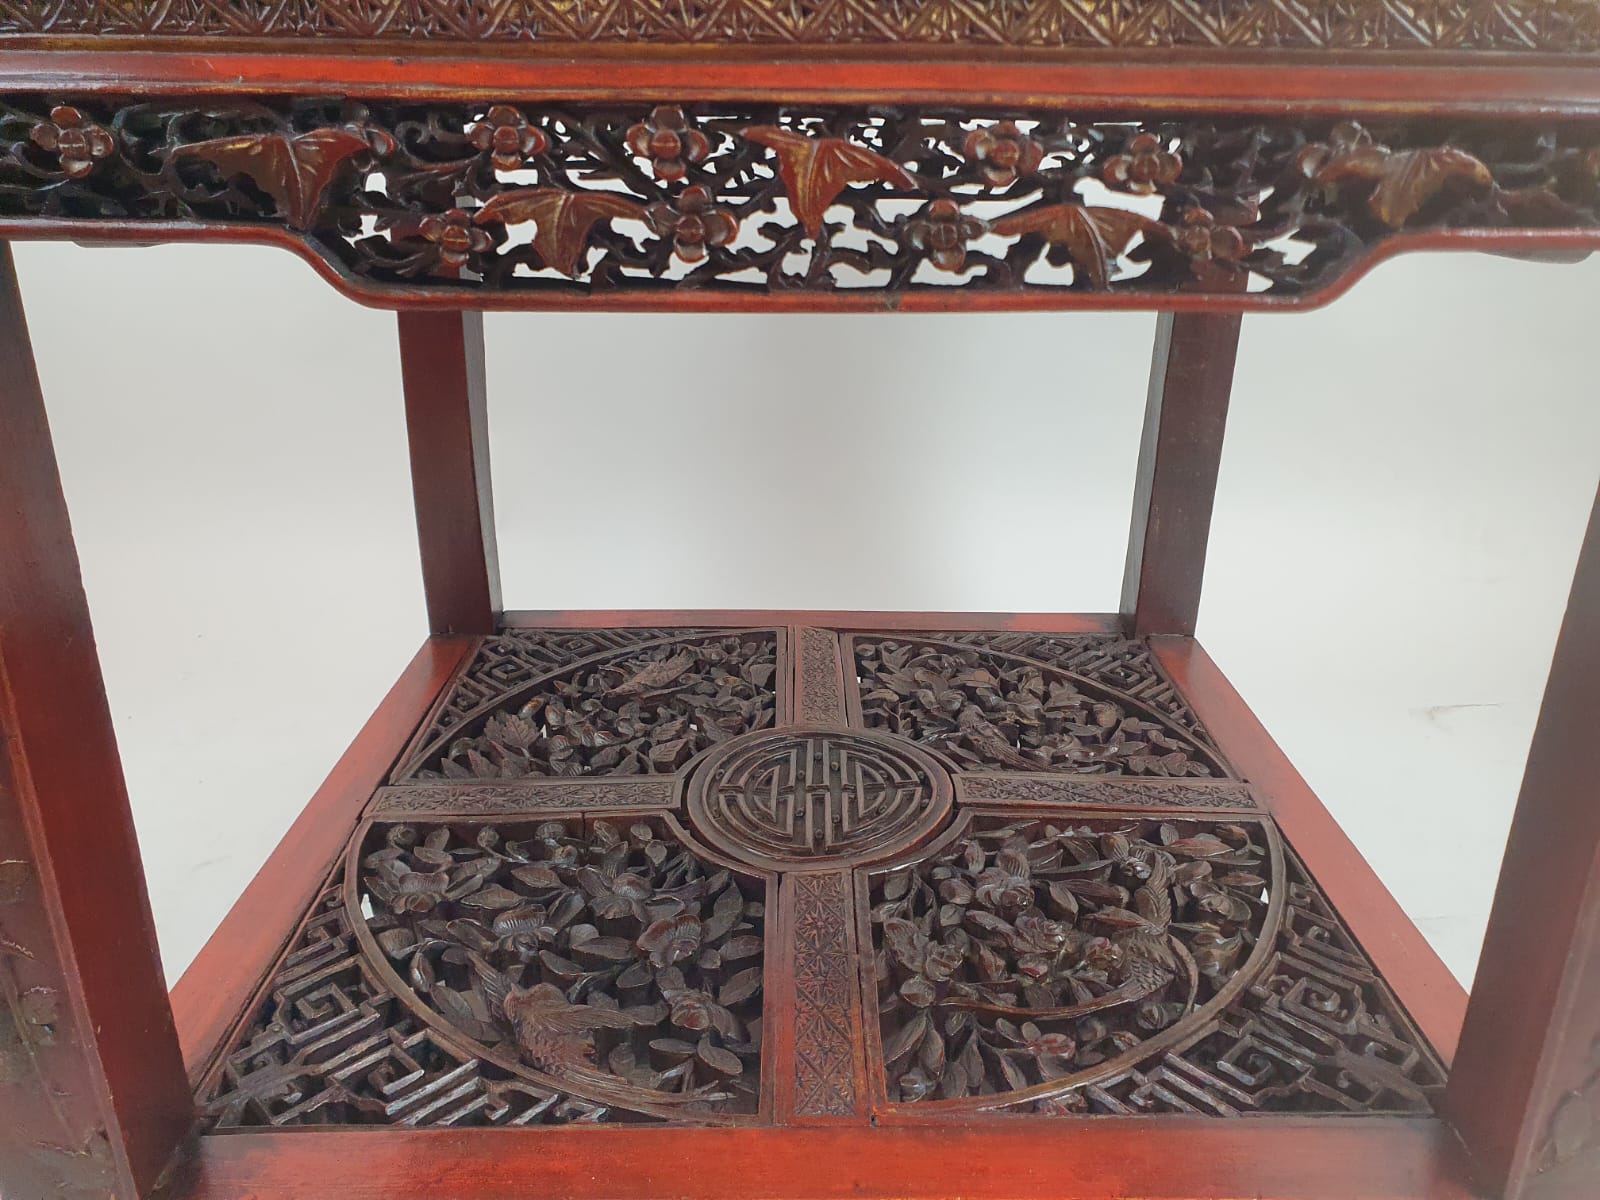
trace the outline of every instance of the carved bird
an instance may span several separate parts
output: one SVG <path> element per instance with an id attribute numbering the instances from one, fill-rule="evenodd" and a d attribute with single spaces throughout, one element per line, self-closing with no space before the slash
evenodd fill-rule
<path id="1" fill-rule="evenodd" d="M 504 1020 L 511 1028 L 520 1053 L 531 1065 L 558 1074 L 575 1074 L 590 1077 L 604 1073 L 594 1070 L 594 1030 L 632 1028 L 636 1023 L 633 1017 L 618 1010 L 569 1002 L 560 988 L 545 982 L 526 989 L 517 985 L 476 954 L 472 960 L 490 1015 Z"/>
<path id="2" fill-rule="evenodd" d="M 1117 984 L 1103 995 L 1077 1005 L 1048 1008 L 1029 1008 L 989 1003 L 956 997 L 941 1001 L 942 1006 L 1030 1020 L 1077 1019 L 1120 1006 L 1139 1003 L 1161 991 L 1178 977 L 1180 959 L 1184 960 L 1190 986 L 1186 1008 L 1193 1004 L 1198 981 L 1197 969 L 1187 951 L 1170 933 L 1172 906 L 1169 892 L 1174 877 L 1170 860 L 1162 855 L 1150 864 L 1151 875 L 1135 896 L 1138 913 L 1122 909 L 1103 910 L 1086 918 L 1121 929 L 1108 946 L 1115 952 Z"/>
<path id="3" fill-rule="evenodd" d="M 958 720 L 958 730 L 968 745 L 992 762 L 998 762 L 1021 770 L 1036 771 L 1042 767 L 1040 763 L 1021 754 L 1004 734 L 984 717 L 976 706 L 970 704 L 962 710 Z"/>

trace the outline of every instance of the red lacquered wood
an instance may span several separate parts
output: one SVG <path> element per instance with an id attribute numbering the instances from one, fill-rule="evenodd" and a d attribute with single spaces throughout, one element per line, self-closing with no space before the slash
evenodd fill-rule
<path id="1" fill-rule="evenodd" d="M 466 55 L 252 52 L 219 45 L 197 52 L 130 52 L 125 49 L 10 49 L 0 52 L 0 90 L 66 89 L 142 95 L 277 92 L 464 99 L 699 99 L 826 100 L 839 103 L 1060 103 L 1090 114 L 1153 107 L 1274 114 L 1352 112 L 1530 115 L 1600 113 L 1600 74 L 1592 66 L 1480 57 L 1472 63 L 1386 54 L 1378 64 L 1332 53 L 1031 54 L 926 51 L 898 61 L 830 46 L 824 54 L 745 52 L 730 48 L 659 53 L 626 46 L 609 55 L 568 46 L 480 48 Z"/>
<path id="2" fill-rule="evenodd" d="M 128 1200 L 149 1190 L 190 1125 L 192 1108 L 167 997 L 139 853 L 80 572 L 10 250 L 0 242 L 0 731 L 5 756 L 0 761 L 0 992 L 8 1064 L 28 1062 L 0 1091 L 0 1192 L 21 1200 L 65 1177 L 86 1180 L 90 1188 Z"/>
<path id="3" fill-rule="evenodd" d="M 179 1195 L 189 1200 L 292 1197 L 296 1200 L 398 1200 L 447 1196 L 452 1200 L 525 1200 L 533 1196 L 568 1200 L 750 1200 L 757 1197 L 831 1200 L 862 1196 L 972 1200 L 1070 1197 L 1081 1200 L 1465 1200 L 1473 1195 L 1459 1183 L 1453 1145 L 1437 1121 L 1346 1119 L 1315 1121 L 1264 1118 L 1224 1122 L 1178 1118 L 1051 1120 L 1042 1137 L 1038 1123 L 1000 1118 L 966 1128 L 618 1129 L 261 1133 L 205 1137 Z"/>
<path id="4" fill-rule="evenodd" d="M 1210 525 L 1241 323 L 1239 315 L 1164 313 L 1159 317 L 1136 480 L 1133 516 L 1123 582 L 1121 613 L 1130 632 L 1137 634 L 1195 634 Z"/>
<path id="5" fill-rule="evenodd" d="M 426 641 L 172 991 L 171 1004 L 189 1076 L 198 1079 L 312 901 L 375 788 L 380 786 L 424 716 L 476 644 L 475 638 L 435 636 Z"/>
<path id="6" fill-rule="evenodd" d="M 1114 633 L 1121 627 L 1117 614 L 946 613 L 925 612 L 786 610 L 509 610 L 502 614 L 502 628 L 674 628 L 808 626 L 847 630 L 980 631 L 1024 631 L 1060 633 Z"/>
<path id="7" fill-rule="evenodd" d="M 1153 652 L 1235 768 L 1263 794 L 1283 834 L 1323 888 L 1333 905 L 1437 1052 L 1448 1063 L 1455 1053 L 1466 1005 L 1466 993 L 1341 828 L 1202 647 L 1190 638 L 1163 637 L 1152 639 Z"/>
<path id="8" fill-rule="evenodd" d="M 492 634 L 501 604 L 489 458 L 483 330 L 481 313 L 439 313 L 404 313 L 399 316 L 399 335 L 415 505 L 430 629 L 437 634 Z"/>
<path id="9" fill-rule="evenodd" d="M 1600 1193 L 1600 899 L 1600 632 L 1600 502 L 1598 497 L 1582 548 L 1513 822 L 1448 1094 L 1450 1116 L 1498 1196 L 1521 1197 L 1535 1192 L 1552 1200 L 1582 1200 Z"/>

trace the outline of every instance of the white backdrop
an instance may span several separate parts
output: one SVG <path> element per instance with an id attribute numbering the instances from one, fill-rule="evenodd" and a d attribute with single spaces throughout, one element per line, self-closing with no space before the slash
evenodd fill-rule
<path id="1" fill-rule="evenodd" d="M 1439 254 L 1390 262 L 1326 311 L 1246 319 L 1199 635 L 1454 970 L 1470 980 L 1553 641 L 1600 467 L 1600 418 L 1592 379 L 1600 260 L 1566 268 Z M 145 858 L 166 969 L 176 979 L 419 644 L 424 630 L 392 316 L 345 303 L 290 255 L 261 248 L 96 249 L 23 244 L 17 255 Z M 507 604 L 514 607 L 725 607 L 1103 611 L 1116 607 L 1153 321 L 1147 314 L 840 317 L 495 316 L 489 319 L 492 454 Z"/>

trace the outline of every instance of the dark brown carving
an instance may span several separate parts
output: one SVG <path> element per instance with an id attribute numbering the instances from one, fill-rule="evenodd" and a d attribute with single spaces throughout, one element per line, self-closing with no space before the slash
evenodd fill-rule
<path id="1" fill-rule="evenodd" d="M 797 660 L 797 700 L 799 720 L 807 724 L 824 725 L 843 725 L 846 720 L 846 708 L 839 636 L 832 629 L 802 628 L 798 633 Z"/>
<path id="2" fill-rule="evenodd" d="M 1273 915 L 1271 858 L 1262 825 L 1098 821 L 1076 824 L 979 818 L 956 844 L 935 858 L 874 878 L 871 918 L 885 1077 L 891 1101 L 955 1100 L 1030 1089 L 1064 1090 L 1074 1078 L 1098 1073 L 1153 1040 L 1159 1046 L 1184 1037 L 1198 1016 L 1227 995 Z"/>
<path id="3" fill-rule="evenodd" d="M 371 816 L 427 813 L 447 815 L 488 815 L 555 810 L 584 811 L 623 808 L 669 808 L 678 804 L 678 788 L 671 779 L 628 781 L 607 778 L 582 781 L 521 781 L 509 784 L 463 783 L 382 788 L 375 796 L 368 812 Z"/>
<path id="4" fill-rule="evenodd" d="M 1600 230 L 1595 133 L 1561 125 L 1373 123 L 1144 117 L 1081 122 L 1060 111 L 802 110 L 724 104 L 593 107 L 363 104 L 316 100 L 174 104 L 15 97 L 0 108 L 0 222 L 43 220 L 121 225 L 161 220 L 224 227 L 241 237 L 290 230 L 353 289 L 523 293 L 551 302 L 590 294 L 703 292 L 729 298 L 848 290 L 1014 296 L 1071 293 L 1308 295 L 1330 284 L 1397 232 L 1514 228 Z"/>
<path id="5" fill-rule="evenodd" d="M 1043 775 L 963 773 L 958 780 L 958 798 L 965 803 L 997 805 L 1030 804 L 1138 809 L 1157 808 L 1257 809 L 1258 805 L 1249 788 L 1241 784 L 1191 781 L 1088 778 L 1065 774 Z"/>
<path id="6" fill-rule="evenodd" d="M 333 883 L 320 897 L 290 950 L 278 965 L 265 996 L 201 1091 L 200 1109 L 212 1128 L 369 1125 L 440 1126 L 551 1124 L 641 1118 L 567 1095 L 484 1059 L 468 1044 L 424 1024 L 369 968 L 350 921 L 341 886 Z"/>
<path id="7" fill-rule="evenodd" d="M 1286 901 L 1276 935 L 1262 935 L 1273 950 L 1241 992 L 1183 1046 L 1083 1087 L 1035 1102 L 1033 1111 L 1068 1114 L 1180 1113 L 1235 1117 L 1257 1113 L 1348 1113 L 1418 1115 L 1432 1112 L 1445 1084 L 1445 1071 L 1294 855 L 1286 855 Z"/>
<path id="8" fill-rule="evenodd" d="M 790 925 L 793 959 L 794 1014 L 793 1115 L 798 1118 L 855 1116 L 859 1103 L 856 1075 L 861 1043 L 851 930 L 852 890 L 848 873 L 801 873 L 787 876 L 783 884 L 791 908 Z"/>
<path id="9" fill-rule="evenodd" d="M 680 1106 L 683 1112 L 754 1112 L 759 1104 L 764 946 L 764 891 L 759 881 L 705 865 L 657 818 L 632 821 L 460 827 L 397 825 L 376 828 L 362 853 L 360 889 L 368 929 L 406 987 L 451 1031 L 591 1097 Z"/>
<path id="10" fill-rule="evenodd" d="M 592 646 L 591 638 L 566 647 L 513 635 L 492 639 L 465 679 L 448 700 L 433 735 L 396 780 L 499 779 L 666 774 L 680 769 L 698 752 L 732 737 L 771 726 L 777 713 L 777 638 L 771 632 L 751 631 L 659 640 L 562 663 L 557 656 Z"/>
<path id="11" fill-rule="evenodd" d="M 640 0 L 624 5 L 538 0 L 474 7 L 465 0 L 415 0 L 406 6 L 361 4 L 354 0 L 289 0 L 256 8 L 215 0 L 134 8 L 108 0 L 10 0 L 0 10 L 0 34 L 101 34 L 148 37 L 379 39 L 391 42 L 505 42 L 825 45 L 841 43 L 999 46 L 1011 48 L 1212 47 L 1600 53 L 1600 17 L 1586 0 L 1448 0 L 1422 5 L 1404 0 L 1256 0 L 1235 5 L 1195 4 L 1177 0 L 830 0 L 800 6 L 777 0 Z"/>
<path id="12" fill-rule="evenodd" d="M 913 846 L 941 824 L 951 804 L 951 784 L 942 765 L 907 742 L 866 734 L 815 729 L 788 729 L 731 741 L 698 765 L 690 785 L 688 811 L 695 831 L 724 853 L 766 869 L 871 862 Z"/>
<path id="13" fill-rule="evenodd" d="M 903 641 L 860 637 L 854 643 L 863 723 L 940 749 L 965 768 L 1033 772 L 1055 769 L 1090 773 L 1184 778 L 1226 775 L 1214 752 L 1182 725 L 1132 696 L 1107 688 L 1090 676 L 1056 668 L 1045 658 L 1028 658 L 969 642 Z M 1124 663 L 1113 647 L 1092 644 L 1076 648 L 1087 663 Z"/>

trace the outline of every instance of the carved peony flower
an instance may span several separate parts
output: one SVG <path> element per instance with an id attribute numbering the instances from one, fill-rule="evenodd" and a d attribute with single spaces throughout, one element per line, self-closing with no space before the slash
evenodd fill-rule
<path id="1" fill-rule="evenodd" d="M 953 272 L 960 271 L 965 265 L 967 244 L 984 233 L 987 227 L 983 221 L 965 214 L 953 200 L 937 199 L 908 221 L 906 226 L 907 240 L 912 247 L 926 252 L 936 269 Z"/>
<path id="2" fill-rule="evenodd" d="M 76 108 L 63 105 L 51 109 L 50 119 L 34 126 L 30 134 L 31 140 L 42 149 L 57 155 L 62 169 L 69 178 L 82 179 L 91 174 L 98 162 L 111 156 L 115 150 L 115 143 L 110 133 L 99 125 L 89 120 Z"/>
<path id="3" fill-rule="evenodd" d="M 393 882 L 393 895 L 389 903 L 393 911 L 400 913 L 422 913 L 430 911 L 444 901 L 449 884 L 449 875 L 446 871 L 416 872 L 401 868 Z"/>
<path id="4" fill-rule="evenodd" d="M 706 135 L 693 127 L 681 108 L 674 106 L 656 106 L 645 121 L 631 126 L 624 137 L 628 147 L 635 155 L 649 160 L 656 175 L 665 181 L 675 182 L 685 177 L 688 165 L 706 160 L 710 152 L 710 143 Z"/>
<path id="5" fill-rule="evenodd" d="M 493 240 L 487 231 L 474 224 L 472 214 L 462 209 L 453 209 L 443 214 L 429 216 L 421 222 L 420 232 L 423 237 L 437 246 L 441 263 L 449 268 L 458 269 L 466 265 L 473 253 L 485 253 L 493 247 Z"/>
<path id="6" fill-rule="evenodd" d="M 702 185 L 694 185 L 684 189 L 675 203 L 657 202 L 646 209 L 644 217 L 651 230 L 660 236 L 673 238 L 674 252 L 684 261 L 692 263 L 704 260 L 710 247 L 720 247 L 731 243 L 738 233 L 739 222 L 724 209 L 715 205 L 711 191 Z"/>
<path id="7" fill-rule="evenodd" d="M 652 963 L 658 968 L 666 968 L 679 961 L 690 958 L 697 954 L 701 945 L 703 934 L 701 923 L 697 917 L 686 913 L 653 922 L 638 938 L 635 945 L 650 956 Z"/>
<path id="8" fill-rule="evenodd" d="M 521 111 L 510 106 L 498 105 L 490 108 L 483 119 L 469 128 L 467 132 L 470 141 L 478 150 L 490 154 L 493 165 L 503 171 L 513 171 L 521 168 L 528 157 L 546 152 L 550 145 L 550 139 L 544 131 L 529 124 Z"/>
<path id="9" fill-rule="evenodd" d="M 1033 174 L 1039 168 L 1044 152 L 1038 142 L 1019 130 L 1014 122 L 1006 121 L 969 133 L 962 150 L 967 159 L 978 164 L 980 172 L 991 187 L 1007 187 L 1020 177 Z"/>
<path id="10" fill-rule="evenodd" d="M 1128 142 L 1125 152 L 1114 156 L 1106 162 L 1102 174 L 1106 183 L 1135 193 L 1146 194 L 1154 192 L 1158 186 L 1175 182 L 1182 170 L 1182 158 L 1175 153 L 1166 150 L 1157 136 L 1147 131 L 1137 135 Z"/>
<path id="11" fill-rule="evenodd" d="M 1034 899 L 1029 864 L 1026 855 L 1015 850 L 1003 849 L 996 854 L 995 865 L 979 875 L 976 881 L 976 895 L 979 903 L 997 912 L 1021 912 L 1031 907 Z"/>

